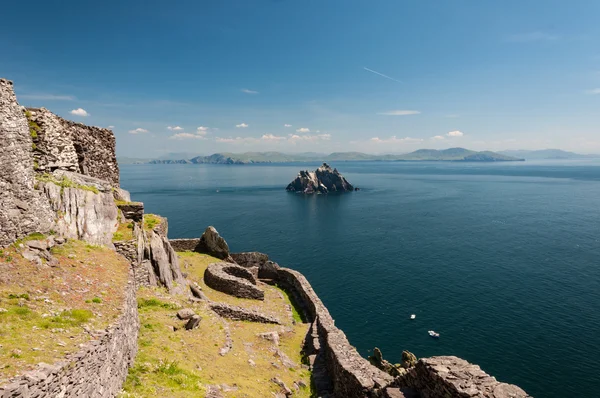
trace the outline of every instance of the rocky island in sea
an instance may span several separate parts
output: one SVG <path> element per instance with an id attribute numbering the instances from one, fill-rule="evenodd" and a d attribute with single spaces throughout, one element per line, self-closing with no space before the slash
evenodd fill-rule
<path id="1" fill-rule="evenodd" d="M 342 176 L 337 169 L 333 169 L 326 163 L 322 163 L 324 164 L 313 172 L 306 170 L 301 170 L 293 181 L 287 186 L 286 190 L 293 192 L 310 194 L 315 193 L 343 192 L 352 191 L 357 189 Z"/>

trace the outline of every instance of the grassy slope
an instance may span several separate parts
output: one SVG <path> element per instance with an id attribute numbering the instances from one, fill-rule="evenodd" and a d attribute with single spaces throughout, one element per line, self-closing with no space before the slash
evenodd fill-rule
<path id="1" fill-rule="evenodd" d="M 104 329 L 120 315 L 130 265 L 126 260 L 107 248 L 91 246 L 79 241 L 71 241 L 65 245 L 54 250 L 54 255 L 59 261 L 58 267 L 38 266 L 23 258 L 18 244 L 3 250 L 0 256 L 0 307 L 6 311 L 0 310 L 0 382 L 32 368 L 39 362 L 52 363 L 64 357 L 66 353 L 77 351 L 80 344 L 90 339 L 83 326 L 93 329 Z"/>
<path id="2" fill-rule="evenodd" d="M 207 296 L 212 300 L 260 310 L 264 313 L 274 314 L 284 322 L 284 326 L 259 324 L 250 322 L 223 320 L 207 308 L 205 303 L 191 303 L 184 299 L 170 296 L 160 289 L 141 289 L 138 293 L 141 327 L 138 356 L 124 387 L 123 397 L 201 397 L 205 395 L 207 385 L 220 385 L 237 386 L 237 391 L 221 392 L 225 397 L 269 397 L 280 389 L 270 379 L 277 376 L 291 388 L 294 382 L 301 380 L 310 386 L 310 373 L 300 367 L 293 369 L 286 369 L 274 354 L 272 343 L 257 336 L 260 332 L 280 331 L 280 349 L 294 362 L 299 365 L 302 359 L 300 349 L 309 325 L 300 323 L 293 324 L 286 307 L 290 301 L 276 287 L 262 286 L 266 292 L 265 302 L 238 299 L 208 288 L 201 279 L 205 269 L 210 263 L 218 260 L 209 256 L 193 253 L 179 253 L 182 271 L 188 274 L 188 279 L 198 282 Z M 199 328 L 192 331 L 178 330 L 173 332 L 172 327 L 180 328 L 185 324 L 174 316 L 178 309 L 183 307 L 191 308 L 203 318 Z M 229 328 L 233 342 L 233 349 L 224 356 L 219 355 L 219 350 L 225 344 L 225 327 Z M 298 397 L 309 397 L 311 391 L 307 387 L 294 394 Z M 248 360 L 253 360 L 257 366 L 251 366 Z M 278 368 L 271 364 L 276 363 Z"/>

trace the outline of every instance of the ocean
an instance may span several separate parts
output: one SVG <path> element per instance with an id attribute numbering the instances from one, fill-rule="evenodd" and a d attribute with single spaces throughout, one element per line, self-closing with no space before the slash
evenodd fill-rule
<path id="1" fill-rule="evenodd" d="M 121 165 L 121 184 L 136 200 L 145 202 L 146 211 L 168 217 L 170 238 L 198 238 L 209 224 L 215 226 L 234 251 L 263 251 L 279 264 L 303 272 L 353 346 L 366 357 L 378 346 L 389 362 L 400 362 L 402 350 L 409 350 L 419 357 L 454 354 L 478 365 L 501 381 L 517 384 L 535 397 L 596 397 L 600 380 L 600 171 L 600 160 L 497 163 L 411 162 L 332 162 L 360 192 L 308 196 L 286 192 L 285 187 L 301 169 L 314 170 L 319 164 L 209 165 Z M 439 341 L 427 336 L 428 329 L 441 333 Z"/>

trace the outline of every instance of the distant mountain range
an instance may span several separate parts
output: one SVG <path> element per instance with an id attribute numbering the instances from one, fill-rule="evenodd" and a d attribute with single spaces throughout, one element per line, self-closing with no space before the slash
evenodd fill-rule
<path id="1" fill-rule="evenodd" d="M 596 158 L 600 158 L 600 155 L 589 155 L 579 154 L 572 152 L 565 151 L 558 149 L 546 149 L 542 150 L 535 150 L 531 151 L 527 150 L 510 150 L 498 152 L 504 155 L 509 156 L 521 158 L 528 160 L 559 159 L 573 159 Z"/>
<path id="2" fill-rule="evenodd" d="M 207 156 L 198 156 L 190 158 L 170 159 L 140 159 L 134 162 L 131 158 L 119 158 L 120 164 L 144 163 L 157 164 L 241 164 L 264 163 L 311 162 L 352 161 L 452 161 L 475 162 L 522 161 L 523 157 L 516 157 L 504 154 L 487 151 L 478 152 L 462 148 L 451 148 L 443 150 L 422 149 L 406 154 L 399 155 L 395 154 L 381 155 L 376 155 L 357 152 L 337 152 L 329 154 L 310 153 L 290 154 L 278 152 L 249 152 L 236 154 L 227 152 L 214 154 Z"/>

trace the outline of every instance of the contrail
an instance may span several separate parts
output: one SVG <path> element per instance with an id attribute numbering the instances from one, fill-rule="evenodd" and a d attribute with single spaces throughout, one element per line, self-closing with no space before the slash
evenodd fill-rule
<path id="1" fill-rule="evenodd" d="M 367 71 L 378 75 L 393 81 L 403 84 L 403 82 L 388 76 L 379 72 L 373 70 L 366 67 L 362 68 Z"/>

